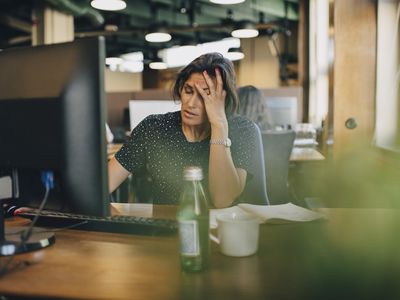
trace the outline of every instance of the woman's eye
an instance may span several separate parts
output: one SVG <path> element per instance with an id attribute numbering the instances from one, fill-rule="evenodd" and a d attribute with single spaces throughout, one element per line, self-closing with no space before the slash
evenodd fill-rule
<path id="1" fill-rule="evenodd" d="M 185 89 L 185 93 L 187 94 L 191 94 L 194 92 L 190 89 Z"/>

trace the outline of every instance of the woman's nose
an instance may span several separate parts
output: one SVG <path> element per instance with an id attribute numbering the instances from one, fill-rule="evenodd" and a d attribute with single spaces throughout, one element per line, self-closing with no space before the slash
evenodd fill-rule
<path id="1" fill-rule="evenodd" d="M 189 98 L 188 105 L 191 107 L 195 106 L 198 101 L 200 101 L 201 97 L 198 93 L 195 93 Z"/>

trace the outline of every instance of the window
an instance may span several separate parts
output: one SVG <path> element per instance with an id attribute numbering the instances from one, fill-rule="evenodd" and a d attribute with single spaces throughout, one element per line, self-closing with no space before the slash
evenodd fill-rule
<path id="1" fill-rule="evenodd" d="M 377 36 L 377 75 L 376 98 L 376 128 L 375 137 L 377 146 L 400 152 L 400 57 L 400 0 L 378 0 Z"/>

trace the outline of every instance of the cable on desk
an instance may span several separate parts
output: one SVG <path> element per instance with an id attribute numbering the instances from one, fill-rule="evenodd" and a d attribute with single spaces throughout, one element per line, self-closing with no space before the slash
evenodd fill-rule
<path id="1" fill-rule="evenodd" d="M 45 188 L 45 193 L 40 205 L 37 213 L 28 228 L 20 233 L 21 238 L 21 242 L 19 244 L 16 248 L 15 253 L 9 256 L 4 265 L 0 267 L 0 278 L 7 274 L 11 269 L 8 268 L 10 264 L 14 258 L 16 253 L 19 252 L 16 250 L 22 249 L 32 234 L 33 228 L 39 217 L 41 212 L 45 206 L 47 202 L 50 191 L 54 186 L 54 177 L 53 172 L 49 171 L 42 171 L 41 175 L 41 179 L 43 184 Z M 30 262 L 23 261 L 24 266 L 25 265 Z M 15 266 L 17 267 L 20 265 L 21 262 Z"/>

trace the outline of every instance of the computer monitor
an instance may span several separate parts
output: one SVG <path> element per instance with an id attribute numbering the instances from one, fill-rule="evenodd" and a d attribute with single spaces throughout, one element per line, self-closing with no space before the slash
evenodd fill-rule
<path id="1" fill-rule="evenodd" d="M 279 127 L 285 129 L 295 129 L 295 127 L 298 122 L 298 116 L 297 97 L 280 97 L 265 97 L 264 104 L 266 108 L 266 112 L 268 123 L 274 128 Z"/>
<path id="2" fill-rule="evenodd" d="M 179 111 L 181 107 L 180 103 L 178 103 L 173 100 L 130 100 L 129 103 L 130 125 L 132 130 L 144 119 L 148 116 L 154 114 L 164 114 L 168 112 L 172 112 Z"/>
<path id="3" fill-rule="evenodd" d="M 37 206 L 42 198 L 44 189 L 40 181 L 40 171 L 45 170 L 53 171 L 55 179 L 55 187 L 50 193 L 47 209 L 97 216 L 106 216 L 110 214 L 110 205 L 108 199 L 108 181 L 105 124 L 106 118 L 104 87 L 104 69 L 105 51 L 104 38 L 99 37 L 58 44 L 5 50 L 0 53 L 0 175 L 14 173 L 13 179 L 18 181 L 13 190 L 12 197 L 22 205 Z"/>

